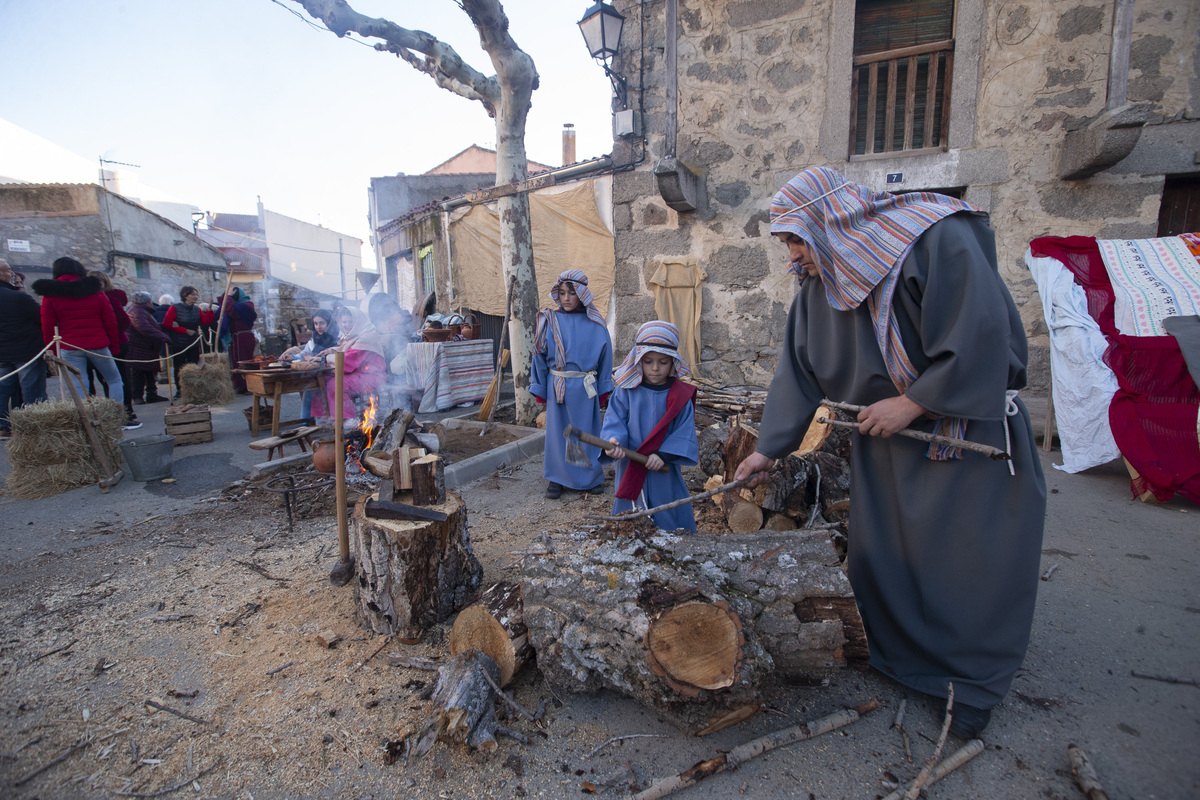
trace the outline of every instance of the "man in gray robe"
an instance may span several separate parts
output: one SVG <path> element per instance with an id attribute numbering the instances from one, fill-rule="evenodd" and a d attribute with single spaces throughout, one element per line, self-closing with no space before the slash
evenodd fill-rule
<path id="1" fill-rule="evenodd" d="M 784 240 L 802 284 L 791 308 L 779 364 L 767 397 L 757 452 L 739 466 L 736 476 L 768 480 L 763 470 L 798 446 L 823 397 L 865 406 L 852 450 L 848 572 L 864 621 L 874 667 L 919 692 L 944 698 L 952 681 L 955 694 L 953 732 L 966 738 L 978 736 L 1007 692 L 1027 649 L 1035 603 L 1045 507 L 1045 486 L 1028 413 L 1014 392 L 1025 384 L 1026 344 L 1021 318 L 997 270 L 993 234 L 984 217 L 958 201 L 934 195 L 892 196 L 849 183 L 836 172 L 820 169 L 803 172 L 775 197 L 771 231 Z M 905 426 L 929 432 L 955 421 L 968 439 L 1010 451 L 1012 464 L 969 451 L 949 460 L 935 460 L 924 443 L 892 435 Z"/>

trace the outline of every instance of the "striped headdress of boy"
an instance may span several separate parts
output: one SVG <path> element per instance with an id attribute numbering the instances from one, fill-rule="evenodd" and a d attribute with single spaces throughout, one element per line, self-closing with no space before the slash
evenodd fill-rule
<path id="1" fill-rule="evenodd" d="M 661 353 L 670 356 L 673 360 L 673 377 L 680 378 L 691 373 L 679 356 L 679 332 L 676 326 L 671 323 L 655 319 L 640 326 L 635 337 L 635 344 L 622 363 L 614 372 L 614 385 L 623 388 L 634 388 L 641 384 L 643 376 L 641 362 L 644 355 L 651 352 Z"/>
<path id="2" fill-rule="evenodd" d="M 561 287 L 565 283 L 571 284 L 589 319 L 607 331 L 604 318 L 594 304 L 594 297 L 588 286 L 588 278 L 582 270 L 570 269 L 561 273 L 548 295 L 559 310 L 563 310 L 560 294 Z M 554 354 L 554 369 L 563 370 L 566 364 L 566 354 L 554 309 L 548 308 L 539 312 L 536 322 L 534 344 L 536 352 L 548 354 L 548 338 L 553 338 Z M 565 379 L 554 375 L 553 384 L 556 401 L 562 403 L 565 396 Z"/>
<path id="3" fill-rule="evenodd" d="M 805 170 L 786 184 L 772 199 L 770 233 L 794 233 L 812 248 L 830 307 L 849 311 L 867 301 L 876 338 L 888 372 L 898 391 L 903 392 L 919 377 L 904 348 L 893 310 L 893 297 L 904 259 L 916 240 L 937 221 L 960 211 L 982 213 L 963 201 L 933 193 L 919 192 L 895 195 L 850 182 L 834 170 L 820 167 Z M 960 438 L 965 434 L 966 420 L 951 418 L 940 420 L 936 432 Z M 962 457 L 958 449 L 931 445 L 927 457 L 937 460 Z M 795 262 L 788 268 L 802 283 L 807 275 Z"/>

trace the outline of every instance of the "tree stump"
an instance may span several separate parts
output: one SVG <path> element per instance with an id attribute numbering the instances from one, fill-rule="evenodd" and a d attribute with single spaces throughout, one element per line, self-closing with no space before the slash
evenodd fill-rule
<path id="1" fill-rule="evenodd" d="M 521 584 L 498 582 L 485 589 L 475 601 L 458 614 L 450 633 L 449 648 L 452 657 L 473 649 L 481 650 L 495 661 L 500 671 L 499 686 L 506 686 L 514 675 L 534 654 L 529 642 L 528 630 L 524 622 Z"/>
<path id="2" fill-rule="evenodd" d="M 498 724 L 495 712 L 496 691 L 484 676 L 485 671 L 498 686 L 500 677 L 499 668 L 490 657 L 478 650 L 469 650 L 456 656 L 439 669 L 437 682 L 432 697 L 433 708 L 418 733 L 413 752 L 418 758 L 429 752 L 438 739 L 465 744 L 489 754 L 497 748 L 495 734 Z"/>
<path id="3" fill-rule="evenodd" d="M 826 678 L 831 671 L 865 659 L 865 639 L 851 589 L 825 531 L 757 532 L 744 534 L 691 534 L 683 538 L 662 532 L 645 539 L 626 537 L 609 540 L 556 537 L 553 554 L 527 560 L 523 574 L 524 616 L 543 676 L 556 688 L 586 694 L 610 688 L 653 708 L 686 733 L 702 735 L 749 717 L 760 707 L 759 687 L 770 673 L 812 679 Z"/>
<path id="4" fill-rule="evenodd" d="M 479 586 L 482 578 L 482 567 L 474 555 L 469 538 L 466 507 L 458 495 L 449 491 L 443 503 L 432 508 L 447 515 L 446 521 L 412 521 L 369 518 L 366 514 L 366 496 L 356 504 L 350 523 L 350 543 L 355 569 L 355 596 L 360 624 L 379 634 L 393 634 L 414 626 L 424 628 L 448 619 L 463 606 Z"/>

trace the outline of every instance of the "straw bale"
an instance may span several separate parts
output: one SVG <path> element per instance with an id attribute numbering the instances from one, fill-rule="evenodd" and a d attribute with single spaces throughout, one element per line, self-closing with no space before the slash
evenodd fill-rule
<path id="1" fill-rule="evenodd" d="M 104 476 L 73 402 L 68 400 L 49 400 L 15 409 L 11 412 L 12 436 L 8 445 L 8 456 L 12 467 L 6 482 L 6 494 L 22 499 L 39 499 L 98 482 Z M 114 468 L 123 461 L 119 445 L 126 413 L 120 402 L 110 399 L 90 397 L 85 400 L 91 416 L 99 421 L 99 438 Z"/>
<path id="2" fill-rule="evenodd" d="M 228 367 L 224 364 L 199 363 L 186 365 L 181 369 L 179 378 L 181 400 L 188 404 L 227 405 L 236 398 Z"/>

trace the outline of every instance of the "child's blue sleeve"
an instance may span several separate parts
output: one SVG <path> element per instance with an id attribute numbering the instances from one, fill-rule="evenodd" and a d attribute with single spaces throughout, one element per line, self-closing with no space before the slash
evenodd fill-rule
<path id="1" fill-rule="evenodd" d="M 694 411 L 694 404 L 689 401 L 670 423 L 666 437 L 657 452 L 673 456 L 672 463 L 682 465 L 694 465 L 698 463 L 698 444 L 695 426 Z"/>
<path id="2" fill-rule="evenodd" d="M 546 354 L 535 351 L 532 356 L 531 382 L 529 388 L 530 393 L 545 400 L 549 398 L 548 388 L 549 368 L 546 359 Z"/>
<path id="3" fill-rule="evenodd" d="M 635 449 L 637 443 L 631 444 L 628 426 L 630 410 L 629 405 L 630 395 L 628 390 L 618 388 L 614 392 L 608 406 L 599 437 L 607 441 L 615 437 L 622 448 Z M 602 450 L 599 458 L 601 463 L 608 463 L 612 461 Z"/>

